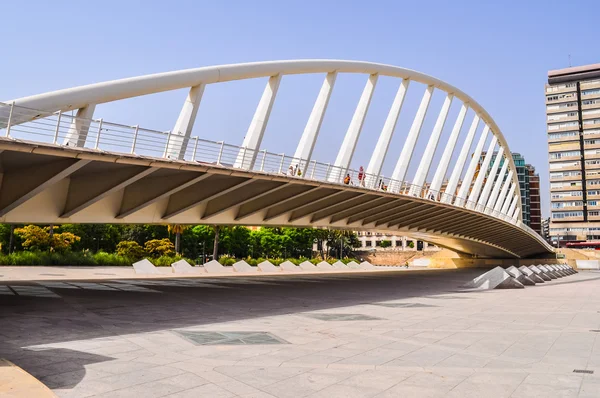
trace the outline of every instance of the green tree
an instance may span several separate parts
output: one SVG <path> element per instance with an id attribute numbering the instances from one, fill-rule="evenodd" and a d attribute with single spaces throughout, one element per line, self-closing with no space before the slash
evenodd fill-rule
<path id="1" fill-rule="evenodd" d="M 386 240 L 382 240 L 380 243 L 380 247 L 385 248 L 390 247 L 392 243 L 390 242 L 392 241 Z"/>

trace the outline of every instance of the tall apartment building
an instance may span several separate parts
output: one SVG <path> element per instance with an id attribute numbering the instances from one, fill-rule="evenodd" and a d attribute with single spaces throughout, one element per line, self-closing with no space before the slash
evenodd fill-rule
<path id="1" fill-rule="evenodd" d="M 539 176 L 535 171 L 535 167 L 526 163 L 525 159 L 520 153 L 514 152 L 512 154 L 514 164 L 515 164 L 522 202 L 521 205 L 523 223 L 529 226 L 542 236 L 541 219 L 541 209 L 539 183 Z M 483 163 L 483 159 L 485 156 L 485 151 L 481 156 L 479 164 Z M 493 164 L 496 156 L 496 151 L 492 157 L 490 164 Z"/>
<path id="2" fill-rule="evenodd" d="M 591 240 L 600 238 L 600 64 L 548 71 L 548 83 L 545 88 L 546 100 L 550 179 L 551 206 L 550 237 L 556 243 L 566 240 Z"/>
<path id="3" fill-rule="evenodd" d="M 529 164 L 525 164 L 528 173 L 529 181 L 529 202 L 530 222 L 529 226 L 535 231 L 539 233 L 542 237 L 543 235 L 541 210 L 540 191 L 540 181 L 539 174 L 535 173 L 535 168 Z"/>

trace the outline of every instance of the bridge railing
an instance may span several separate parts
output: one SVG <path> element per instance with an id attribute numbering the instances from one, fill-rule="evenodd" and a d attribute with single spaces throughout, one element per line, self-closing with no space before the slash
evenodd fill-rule
<path id="1" fill-rule="evenodd" d="M 0 103 L 0 136 L 14 140 L 19 140 L 66 146 L 81 147 L 98 151 L 128 154 L 152 158 L 178 160 L 246 170 L 298 179 L 305 179 L 349 186 L 365 189 L 421 198 L 478 211 L 514 224 L 535 234 L 535 232 L 517 219 L 491 208 L 445 192 L 430 190 L 428 184 L 417 186 L 407 181 L 398 181 L 382 175 L 372 175 L 360 170 L 345 168 L 312 160 L 300 159 L 280 153 L 272 153 L 265 150 L 256 151 L 235 145 L 193 137 L 185 142 L 185 137 L 166 131 L 159 131 L 109 122 L 102 119 L 85 119 L 68 112 L 50 113 L 8 104 Z"/>

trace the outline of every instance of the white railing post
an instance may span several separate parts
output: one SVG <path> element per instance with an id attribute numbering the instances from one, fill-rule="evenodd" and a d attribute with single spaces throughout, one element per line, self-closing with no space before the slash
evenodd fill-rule
<path id="1" fill-rule="evenodd" d="M 267 153 L 266 149 L 264 150 L 263 151 L 263 157 L 261 161 L 260 171 L 262 172 L 264 171 L 264 167 Z"/>
<path id="2" fill-rule="evenodd" d="M 53 143 L 56 144 L 57 144 L 59 132 L 60 125 L 62 113 L 62 110 L 59 110 L 57 117 L 57 122 L 54 137 Z"/>
<path id="3" fill-rule="evenodd" d="M 171 131 L 167 131 L 167 140 L 164 152 L 162 157 L 165 158 L 166 158 L 169 152 L 169 149 L 171 137 Z M 136 129 L 136 139 L 137 137 L 137 127 Z"/>
<path id="4" fill-rule="evenodd" d="M 313 170 L 312 168 L 310 179 L 314 179 L 314 176 L 316 168 L 316 160 L 313 160 Z"/>
<path id="5" fill-rule="evenodd" d="M 279 173 L 280 175 L 283 171 L 284 157 L 285 156 L 282 152 L 281 156 L 281 160 L 279 168 Z"/>
<path id="6" fill-rule="evenodd" d="M 95 149 L 98 149 L 99 147 L 100 137 L 102 129 L 103 121 L 102 117 L 99 121 L 98 131 L 95 144 Z"/>
<path id="7" fill-rule="evenodd" d="M 241 160 L 240 168 L 244 169 L 245 167 L 245 160 L 247 149 L 247 147 L 243 147 L 242 159 Z"/>
<path id="8" fill-rule="evenodd" d="M 13 101 L 10 105 L 9 115 L 7 125 L 6 132 L 5 136 L 8 137 L 10 136 L 10 131 L 12 118 L 14 106 L 14 102 Z"/>
<path id="9" fill-rule="evenodd" d="M 218 156 L 217 163 L 219 165 L 221 165 L 221 163 L 224 147 L 224 141 L 221 141 L 220 143 L 221 145 Z"/>
<path id="10" fill-rule="evenodd" d="M 133 142 L 131 150 L 131 154 L 134 154 L 135 152 L 135 148 L 138 135 L 139 127 L 139 125 L 134 126 L 135 129 L 134 132 Z"/>
<path id="11" fill-rule="evenodd" d="M 192 161 L 195 161 L 197 150 L 198 146 L 199 138 L 197 135 L 195 138 L 195 143 L 193 152 L 192 157 Z"/>

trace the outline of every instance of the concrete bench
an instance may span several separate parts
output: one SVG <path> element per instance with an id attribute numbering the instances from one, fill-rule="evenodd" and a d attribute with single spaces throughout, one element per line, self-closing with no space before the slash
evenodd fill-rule
<path id="1" fill-rule="evenodd" d="M 135 272 L 137 274 L 164 274 L 147 259 L 144 259 L 139 261 L 132 264 Z"/>
<path id="2" fill-rule="evenodd" d="M 266 260 L 260 263 L 259 263 L 257 267 L 259 271 L 264 272 L 277 272 L 281 271 L 281 269 L 272 264 L 270 261 Z"/>
<path id="3" fill-rule="evenodd" d="M 361 269 L 366 270 L 370 270 L 375 269 L 375 266 L 368 262 L 369 261 L 364 261 L 359 264 L 360 268 Z"/>
<path id="4" fill-rule="evenodd" d="M 325 261 L 320 261 L 316 266 L 319 270 L 328 271 L 330 271 L 334 269 L 332 265 Z"/>
<path id="5" fill-rule="evenodd" d="M 207 273 L 224 273 L 233 272 L 233 269 L 230 267 L 225 267 L 217 261 L 216 260 L 212 260 L 204 264 L 204 269 L 205 269 Z"/>
<path id="6" fill-rule="evenodd" d="M 348 268 L 353 269 L 360 269 L 360 265 L 354 261 L 350 261 L 350 262 L 346 264 Z"/>
<path id="7" fill-rule="evenodd" d="M 332 265 L 333 268 L 337 270 L 349 270 L 349 268 L 342 262 L 338 260 L 333 264 Z"/>
<path id="8" fill-rule="evenodd" d="M 173 273 L 178 274 L 199 274 L 204 273 L 206 272 L 204 268 L 198 267 L 194 267 L 187 262 L 186 260 L 182 259 L 171 264 L 172 270 L 173 268 Z"/>
<path id="9" fill-rule="evenodd" d="M 245 261 L 241 260 L 233 264 L 233 268 L 234 272 L 245 273 L 254 273 L 258 271 L 256 267 L 253 267 Z"/>
<path id="10" fill-rule="evenodd" d="M 299 266 L 302 270 L 307 271 L 316 271 L 317 269 L 317 267 L 315 265 L 308 261 L 303 261 Z"/>
<path id="11" fill-rule="evenodd" d="M 298 272 L 303 270 L 298 266 L 287 260 L 282 263 L 279 266 L 282 271 L 289 272 Z"/>

